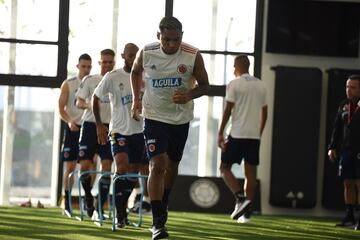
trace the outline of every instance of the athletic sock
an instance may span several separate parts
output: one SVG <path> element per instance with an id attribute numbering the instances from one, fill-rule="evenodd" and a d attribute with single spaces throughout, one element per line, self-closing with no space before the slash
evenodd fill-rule
<path id="1" fill-rule="evenodd" d="M 354 209 L 355 205 L 353 204 L 347 204 L 345 205 L 346 211 L 346 215 L 350 217 L 353 217 L 354 215 Z"/>
<path id="2" fill-rule="evenodd" d="M 244 201 L 246 198 L 241 191 L 237 191 L 239 192 L 234 193 L 234 196 L 237 203 Z"/>
<path id="3" fill-rule="evenodd" d="M 69 197 L 69 191 L 67 190 L 63 191 L 65 192 L 65 197 L 64 195 L 65 200 L 64 198 L 65 202 L 64 200 L 65 206 L 66 211 L 68 208 L 69 210 L 69 199 L 68 201 Z"/>
<path id="4" fill-rule="evenodd" d="M 91 182 L 91 176 L 89 174 L 85 174 L 81 177 L 81 181 L 85 194 L 86 197 L 91 196 L 91 187 L 92 189 Z"/>
<path id="5" fill-rule="evenodd" d="M 100 188 L 100 194 L 101 206 L 101 210 L 103 210 L 103 207 L 107 198 L 109 191 L 111 181 L 111 177 L 109 176 L 105 176 L 101 178 L 99 182 Z M 96 207 L 97 211 L 98 209 L 98 204 Z"/>
<path id="6" fill-rule="evenodd" d="M 153 226 L 155 226 L 157 228 L 163 227 L 163 226 L 159 220 L 161 219 L 161 214 L 162 216 L 163 210 L 162 201 L 158 200 L 155 200 L 151 201 L 152 212 L 153 218 Z"/>
<path id="7" fill-rule="evenodd" d="M 169 199 L 169 196 L 172 189 L 170 188 L 168 189 L 164 189 L 164 191 L 162 201 L 163 207 L 163 211 L 167 211 Z"/>

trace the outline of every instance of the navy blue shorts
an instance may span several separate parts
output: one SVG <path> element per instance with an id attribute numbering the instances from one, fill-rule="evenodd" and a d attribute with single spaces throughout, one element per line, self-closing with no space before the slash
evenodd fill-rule
<path id="1" fill-rule="evenodd" d="M 188 135 L 189 127 L 189 123 L 178 125 L 169 124 L 153 120 L 145 119 L 145 124 L 144 131 L 147 153 L 147 157 L 150 159 L 158 154 L 167 153 L 167 154 L 171 160 L 179 162 L 182 158 L 183 152 Z"/>
<path id="2" fill-rule="evenodd" d="M 92 160 L 95 154 L 98 154 L 101 160 L 112 160 L 112 158 L 111 147 L 109 139 L 106 144 L 107 145 L 104 145 L 98 144 L 97 139 L 96 124 L 92 122 L 84 122 L 82 125 L 80 132 L 79 146 L 79 150 L 78 159 L 81 160 Z M 104 125 L 108 127 L 108 123 Z"/>
<path id="3" fill-rule="evenodd" d="M 111 148 L 114 159 L 115 159 L 115 155 L 118 153 L 122 153 L 124 152 L 128 154 L 129 158 L 129 163 L 132 164 L 141 164 L 147 158 L 144 158 L 144 148 L 145 144 L 144 137 L 143 133 L 131 135 L 123 135 L 118 133 L 114 133 L 112 134 L 111 135 Z"/>
<path id="4" fill-rule="evenodd" d="M 349 151 L 343 151 L 343 152 L 340 157 L 338 164 L 338 173 L 339 177 L 343 180 L 348 179 L 356 180 L 354 179 L 360 179 L 360 152 L 354 153 L 353 153 Z"/>
<path id="5" fill-rule="evenodd" d="M 243 160 L 251 165 L 255 165 L 255 166 L 259 165 L 259 152 L 260 140 L 258 139 L 240 139 L 234 138 L 229 135 L 226 144 L 225 152 L 222 152 L 221 157 L 221 161 L 226 164 L 232 164 L 236 163 L 241 164 L 242 160 Z"/>
<path id="6" fill-rule="evenodd" d="M 78 159 L 79 141 L 80 131 L 71 131 L 68 125 L 69 124 L 65 124 L 63 141 L 63 145 L 62 149 L 61 158 L 62 161 L 75 161 Z"/>

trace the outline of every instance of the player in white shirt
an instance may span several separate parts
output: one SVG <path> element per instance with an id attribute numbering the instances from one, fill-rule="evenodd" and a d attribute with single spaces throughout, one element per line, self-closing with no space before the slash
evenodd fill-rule
<path id="1" fill-rule="evenodd" d="M 139 114 L 142 110 L 145 120 L 144 132 L 148 156 L 150 157 L 150 172 L 148 180 L 148 189 L 151 203 L 153 218 L 153 228 L 152 239 L 161 239 L 169 236 L 165 227 L 167 219 L 167 208 L 169 195 L 178 172 L 178 165 L 181 160 L 188 134 L 189 124 L 193 117 L 193 99 L 205 94 L 208 88 L 208 77 L 201 54 L 196 48 L 182 42 L 182 24 L 174 17 L 164 17 L 159 24 L 160 30 L 157 35 L 159 42 L 146 45 L 138 54 L 133 66 L 131 77 L 133 92 L 133 101 L 132 114 L 135 119 L 139 119 Z M 144 74 L 145 89 L 142 105 L 139 98 L 140 94 L 143 72 Z M 193 87 L 197 81 L 197 87 Z"/>
<path id="2" fill-rule="evenodd" d="M 80 108 L 85 109 L 79 143 L 79 152 L 80 170 L 81 172 L 91 170 L 93 163 L 94 155 L 98 154 L 101 160 L 101 171 L 111 171 L 112 160 L 111 147 L 109 141 L 104 145 L 98 143 L 97 138 L 95 119 L 91 107 L 91 99 L 93 92 L 105 74 L 113 69 L 115 65 L 115 52 L 110 49 L 105 49 L 100 52 L 100 58 L 99 65 L 101 66 L 101 70 L 100 74 L 90 75 L 84 78 L 76 95 L 78 100 L 77 104 Z M 95 211 L 93 198 L 91 191 L 92 187 L 90 174 L 86 174 L 81 178 L 81 182 L 84 189 L 87 211 L 89 217 L 92 217 L 94 210 Z M 102 115 L 103 123 L 108 127 L 111 117 L 109 96 L 107 95 L 102 97 L 99 104 L 102 111 Z M 111 180 L 110 176 L 104 176 L 99 183 L 100 185 L 100 191 L 99 196 L 103 205 L 108 195 Z M 96 203 L 96 209 L 98 206 Z"/>
<path id="3" fill-rule="evenodd" d="M 116 166 L 116 174 L 114 177 L 128 173 L 138 173 L 140 164 L 143 159 L 144 149 L 143 120 L 136 121 L 131 116 L 132 93 L 130 81 L 130 73 L 138 48 L 134 43 L 129 43 L 125 45 L 123 53 L 121 55 L 124 60 L 124 67 L 110 72 L 105 75 L 95 90 L 93 95 L 92 102 L 93 111 L 96 121 L 98 140 L 100 144 L 105 144 L 108 140 L 108 135 L 110 135 L 112 151 Z M 118 179 L 115 184 L 115 204 L 117 212 L 117 226 L 121 228 L 125 227 L 128 223 L 126 209 L 128 199 L 138 179 L 136 178 Z M 102 123 L 103 121 L 101 115 L 102 109 L 99 108 L 100 97 L 110 95 L 111 113 L 110 129 L 107 129 Z"/>
<path id="4" fill-rule="evenodd" d="M 78 157 L 78 142 L 80 133 L 81 119 L 84 111 L 76 106 L 76 93 L 83 77 L 91 73 L 92 62 L 91 57 L 87 54 L 82 54 L 79 58 L 77 66 L 79 71 L 77 76 L 64 80 L 60 89 L 61 90 L 58 103 L 59 114 L 62 120 L 66 123 L 64 131 L 64 136 L 63 140 L 62 153 L 61 157 L 65 168 L 63 176 L 63 186 L 65 194 L 65 201 L 64 212 L 69 216 L 71 216 L 68 199 L 69 195 L 68 188 L 68 175 L 75 170 Z M 73 176 L 71 179 L 71 187 L 73 184 Z"/>
<path id="5" fill-rule="evenodd" d="M 259 154 L 260 138 L 266 123 L 267 117 L 267 112 L 266 89 L 263 81 L 249 74 L 250 61 L 246 55 L 238 55 L 234 61 L 234 74 L 237 77 L 228 84 L 226 92 L 226 104 L 222 120 L 218 134 L 218 146 L 222 149 L 221 164 L 220 168 L 224 181 L 234 195 L 236 200 L 235 208 L 231 216 L 232 219 L 238 219 L 238 222 L 245 223 L 250 220 L 251 207 L 254 200 L 256 185 L 256 169 L 259 162 Z M 241 188 L 231 169 L 232 164 L 236 163 L 240 164 L 244 158 L 244 167 L 245 179 L 244 186 L 245 198 L 241 192 Z M 227 140 L 225 142 L 224 132 L 225 128 L 231 115 L 231 130 Z"/>

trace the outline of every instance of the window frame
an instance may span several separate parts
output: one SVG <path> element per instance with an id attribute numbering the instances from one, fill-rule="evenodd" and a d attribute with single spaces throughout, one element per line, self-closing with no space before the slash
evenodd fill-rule
<path id="1" fill-rule="evenodd" d="M 48 41 L 28 40 L 13 38 L 0 38 L 0 42 L 20 44 L 32 44 L 49 45 L 53 45 L 58 47 L 57 69 L 57 75 L 53 77 L 48 76 L 30 75 L 6 74 L 0 74 L 0 85 L 17 86 L 38 87 L 55 88 L 60 87 L 62 82 L 67 76 L 68 47 L 69 43 L 68 41 L 69 27 L 69 0 L 59 0 L 59 16 L 58 37 L 58 41 Z"/>

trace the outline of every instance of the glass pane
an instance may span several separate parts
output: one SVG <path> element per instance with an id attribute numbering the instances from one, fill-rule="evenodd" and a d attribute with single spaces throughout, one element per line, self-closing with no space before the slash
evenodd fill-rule
<path id="1" fill-rule="evenodd" d="M 2 145 L 3 133 L 2 135 L 3 129 L 3 118 L 4 102 L 4 94 L 5 88 L 4 86 L 0 86 L 0 173 L 1 171 L 2 154 Z"/>
<path id="2" fill-rule="evenodd" d="M 217 1 L 199 0 L 195 1 L 191 0 L 174 0 L 174 16 L 178 18 L 183 23 L 184 35 L 183 40 L 203 50 L 214 50 L 221 51 L 225 50 L 237 52 L 254 52 L 255 23 L 256 17 L 256 1 L 243 1 L 235 0 Z M 216 36 L 213 40 L 212 34 Z"/>
<path id="3" fill-rule="evenodd" d="M 217 28 L 216 37 L 217 35 L 216 48 L 218 50 L 226 50 L 236 52 L 254 52 L 255 27 L 256 13 L 256 1 L 249 1 L 229 0 L 224 1 L 218 1 Z M 227 40 L 227 50 L 226 47 L 226 38 Z"/>
<path id="4" fill-rule="evenodd" d="M 0 63 L 0 74 L 17 74 L 21 75 L 44 76 L 55 77 L 57 74 L 58 47 L 55 45 L 28 44 L 0 43 L 0 54 L 1 58 Z M 15 66 L 10 66 L 11 61 Z M 12 58 L 9 56 L 16 55 Z M 10 53 L 14 50 L 14 54 Z"/>
<path id="5" fill-rule="evenodd" d="M 58 40 L 59 4 L 59 0 L 31 0 L 33 1 L 25 0 L 17 0 L 17 5 L 13 7 L 18 11 L 14 11 L 16 15 L 14 16 L 11 15 L 12 4 L 12 0 L 2 0 L 0 6 L 0 14 L 2 17 L 2 21 L 0 21 L 0 37 L 5 38 L 12 38 L 32 40 L 51 41 L 55 42 Z M 11 29 L 11 20 L 13 20 L 16 19 L 16 34 L 12 36 Z"/>
<path id="6" fill-rule="evenodd" d="M 158 30 L 158 26 L 161 19 L 165 14 L 165 0 L 152 1 L 144 0 L 119 0 L 119 17 L 118 26 L 119 30 L 118 35 L 118 48 L 119 54 L 123 49 L 124 45 L 129 42 L 135 43 L 140 49 L 146 44 L 157 41 L 156 34 Z M 141 18 L 134 18 L 134 13 L 136 13 L 136 16 L 141 16 Z M 118 57 L 118 61 L 120 60 Z"/>
<path id="7" fill-rule="evenodd" d="M 100 67 L 97 63 L 100 57 L 100 50 L 107 48 L 112 48 L 112 37 L 113 1 L 99 1 L 86 0 L 82 1 L 70 1 L 69 26 L 70 30 L 69 39 L 69 50 L 68 69 L 73 69 L 77 65 L 79 56 L 84 53 L 88 53 L 92 57 L 93 63 L 92 73 L 96 73 L 100 72 Z"/>
<path id="8" fill-rule="evenodd" d="M 56 106 L 56 101 L 58 94 L 56 90 L 45 88 L 16 87 L 15 92 L 15 104 L 16 116 L 15 114 L 16 127 L 13 148 L 13 153 L 12 176 L 10 197 L 40 197 L 45 198 L 50 197 L 52 153 L 54 114 L 54 110 Z"/>
<path id="9" fill-rule="evenodd" d="M 192 45 L 200 49 L 213 49 L 215 47 L 211 47 L 212 21 L 212 1 L 206 0 L 174 0 L 174 5 L 173 14 L 182 24 L 184 33 L 183 37 L 183 41 Z M 201 11 L 198 10 L 201 9 Z"/>

